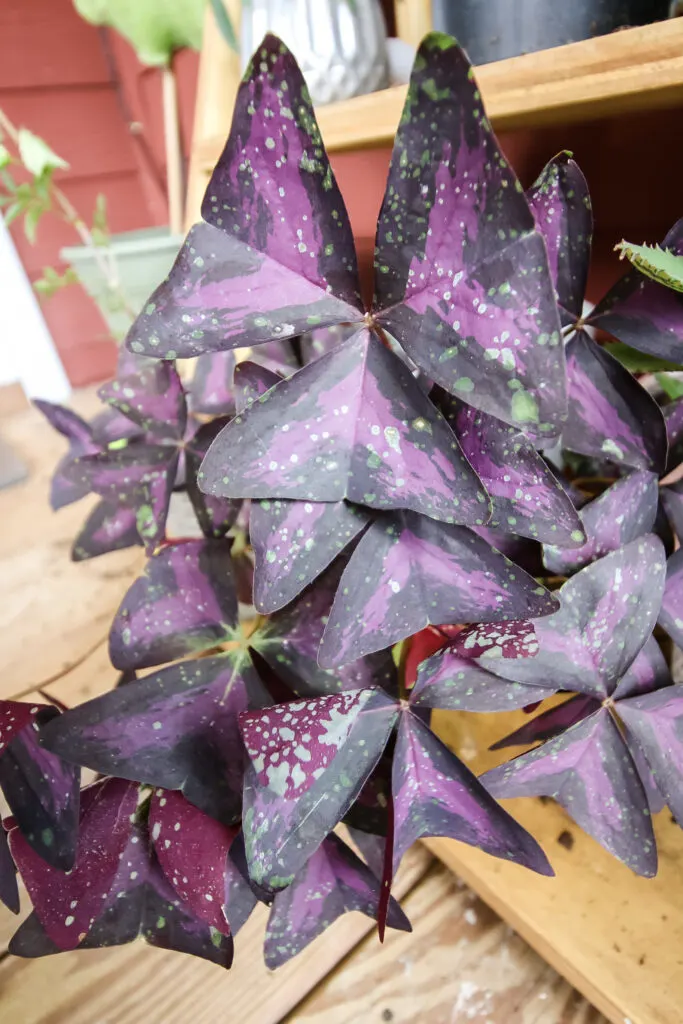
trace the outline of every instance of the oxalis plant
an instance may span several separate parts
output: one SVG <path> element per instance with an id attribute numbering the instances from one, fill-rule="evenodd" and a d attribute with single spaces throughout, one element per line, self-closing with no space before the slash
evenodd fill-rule
<path id="1" fill-rule="evenodd" d="M 269 35 L 254 56 L 240 89 L 231 134 L 206 191 L 201 222 L 192 228 L 173 268 L 134 323 L 117 379 L 99 392 L 107 408 L 91 423 L 46 402 L 40 408 L 71 445 L 52 481 L 56 508 L 94 491 L 100 498 L 73 545 L 77 560 L 142 543 L 150 559 L 123 599 L 110 631 L 110 659 L 121 674 L 116 690 L 67 711 L 6 701 L 1 707 L 0 781 L 12 811 L 0 849 L 2 896 L 17 910 L 16 864 L 35 908 L 11 941 L 14 954 L 30 956 L 144 939 L 230 966 L 233 937 L 259 901 L 270 906 L 264 956 L 272 968 L 290 959 L 346 911 L 358 910 L 393 928 L 410 928 L 389 890 L 403 855 L 420 836 L 447 836 L 546 875 L 553 871 L 539 844 L 497 802 L 497 797 L 546 794 L 561 803 L 584 830 L 637 873 L 653 876 L 658 863 L 650 812 L 664 805 L 683 823 L 683 687 L 673 684 L 661 637 L 683 643 L 683 562 L 672 537 L 682 520 L 683 403 L 669 400 L 651 377 L 637 379 L 601 344 L 599 330 L 675 369 L 683 357 L 683 297 L 634 267 L 586 317 L 582 314 L 593 227 L 586 181 L 568 153 L 553 158 L 526 196 L 497 145 L 466 56 L 449 36 L 429 35 L 418 50 L 377 229 L 374 299 L 363 307 L 352 233 L 300 72 L 283 43 Z M 541 709 L 497 746 L 522 748 L 518 756 L 478 778 L 429 729 L 432 708 L 501 712 Z M 169 505 L 189 498 L 197 527 L 170 537 Z M 672 258 L 683 254 L 683 221 L 662 243 Z M 100 774 L 80 791 L 80 767 Z"/>

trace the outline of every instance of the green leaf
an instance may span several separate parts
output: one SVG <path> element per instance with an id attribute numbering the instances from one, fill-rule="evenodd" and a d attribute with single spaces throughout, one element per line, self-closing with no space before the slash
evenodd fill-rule
<path id="1" fill-rule="evenodd" d="M 92 227 L 93 237 L 97 236 L 96 245 L 108 245 L 110 235 L 107 216 L 107 206 L 106 197 L 101 193 L 97 195 L 93 216 Z"/>
<path id="2" fill-rule="evenodd" d="M 4 144 L 0 143 L 0 168 L 3 168 L 7 166 L 11 163 L 11 155 L 7 149 Z"/>
<path id="3" fill-rule="evenodd" d="M 639 246 L 623 240 L 614 248 L 621 253 L 621 258 L 627 258 L 637 269 L 650 278 L 676 291 L 683 292 L 683 257 L 669 251 L 661 249 L 658 245 L 652 246 L 645 245 Z"/>
<path id="4" fill-rule="evenodd" d="M 60 275 L 54 268 L 49 266 L 43 268 L 43 277 L 35 281 L 33 287 L 43 297 L 48 298 L 52 296 L 61 289 L 67 286 L 77 282 L 78 278 L 72 268 L 67 268 L 64 274 Z"/>
<path id="5" fill-rule="evenodd" d="M 39 178 L 47 171 L 69 168 L 69 164 L 60 157 L 48 146 L 46 142 L 25 128 L 20 128 L 18 135 L 18 145 L 20 157 L 26 169 L 33 175 Z"/>
<path id="6" fill-rule="evenodd" d="M 35 244 L 38 224 L 43 211 L 37 206 L 33 206 L 26 211 L 24 219 L 24 232 L 27 239 L 31 244 Z"/>
<path id="7" fill-rule="evenodd" d="M 664 360 L 657 357 L 640 352 L 620 342 L 606 343 L 603 347 L 628 370 L 633 374 L 642 373 L 650 373 L 669 370 L 679 370 L 683 369 L 681 365 Z"/>
<path id="8" fill-rule="evenodd" d="M 16 201 L 5 211 L 4 218 L 5 222 L 8 226 L 22 213 L 23 207 L 22 203 Z"/>
<path id="9" fill-rule="evenodd" d="M 239 54 L 240 50 L 239 43 L 237 39 L 231 19 L 224 5 L 223 0 L 210 0 L 212 9 L 216 23 L 221 34 L 228 45 L 233 51 Z"/>
<path id="10" fill-rule="evenodd" d="M 683 380 L 677 378 L 665 373 L 656 373 L 656 379 L 665 394 L 672 399 L 677 399 L 683 397 Z"/>
<path id="11" fill-rule="evenodd" d="M 203 17 L 206 0 L 74 0 L 74 5 L 79 14 L 86 20 L 98 26 L 106 26 L 118 32 L 131 43 L 141 63 L 153 66 L 168 66 L 174 51 L 187 47 L 201 49 L 203 26 Z"/>

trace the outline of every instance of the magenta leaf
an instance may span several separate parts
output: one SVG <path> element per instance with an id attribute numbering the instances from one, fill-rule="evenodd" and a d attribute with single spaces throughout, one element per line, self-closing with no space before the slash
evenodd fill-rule
<path id="1" fill-rule="evenodd" d="M 272 969 L 281 966 L 302 951 L 333 922 L 347 912 L 356 911 L 376 919 L 379 900 L 379 882 L 373 873 L 340 838 L 332 834 L 325 839 L 290 885 L 275 896 L 267 927 L 264 948 L 266 965 Z M 404 931 L 411 931 L 410 923 L 396 901 L 392 898 L 387 919 L 388 926 Z"/>
<path id="2" fill-rule="evenodd" d="M 93 558 L 112 551 L 119 550 L 142 544 L 137 525 L 137 518 L 135 510 L 126 506 L 119 506 L 102 498 L 94 508 L 86 520 L 73 543 L 72 552 L 72 560 L 77 562 Z"/>
<path id="3" fill-rule="evenodd" d="M 99 398 L 113 406 L 155 438 L 161 440 L 181 440 L 184 434 L 187 414 L 184 389 L 173 363 L 160 361 L 142 370 L 138 374 L 114 380 L 102 386 L 98 392 Z"/>
<path id="4" fill-rule="evenodd" d="M 202 532 L 208 538 L 223 538 L 236 521 L 244 503 L 240 500 L 211 497 L 200 490 L 197 484 L 197 474 L 202 461 L 210 445 L 228 421 L 223 418 L 217 418 L 201 426 L 187 443 L 185 448 L 186 466 L 186 489 Z"/>
<path id="5" fill-rule="evenodd" d="M 235 370 L 234 383 L 237 413 L 242 413 L 268 390 L 283 379 L 278 373 L 252 360 L 247 360 L 239 363 Z"/>
<path id="6" fill-rule="evenodd" d="M 79 809 L 80 771 L 41 745 L 43 727 L 60 715 L 56 707 L 46 706 L 37 711 L 30 723 L 16 733 L 6 746 L 0 749 L 0 785 L 15 822 L 27 842 L 39 856 L 54 867 L 66 872 L 72 868 L 76 854 Z"/>
<path id="7" fill-rule="evenodd" d="M 110 658 L 115 667 L 121 670 L 154 666 L 212 647 L 227 639 L 237 623 L 237 599 L 228 542 L 220 540 L 193 540 L 167 546 L 147 561 L 144 575 L 138 578 L 128 590 L 112 624 L 109 641 Z"/>
<path id="8" fill-rule="evenodd" d="M 576 332 L 567 346 L 567 368 L 569 384 L 569 416 L 563 432 L 563 445 L 573 451 L 611 461 L 617 464 L 660 473 L 665 469 L 667 443 L 664 419 L 656 402 L 623 366 L 584 331 Z"/>
<path id="9" fill-rule="evenodd" d="M 463 456 L 453 432 L 413 378 L 406 365 L 366 329 L 361 329 L 348 341 L 273 388 L 229 424 L 211 447 L 200 472 L 200 486 L 209 493 L 231 497 L 278 498 L 331 502 L 346 499 L 375 508 L 409 508 L 440 520 L 483 524 L 488 518 L 488 504 L 482 485 Z"/>
<path id="10" fill-rule="evenodd" d="M 37 715 L 48 705 L 38 705 L 26 702 L 0 700 L 0 757 L 16 735 L 37 720 Z"/>
<path id="11" fill-rule="evenodd" d="M 455 655 L 465 658 L 498 658 L 511 659 L 533 657 L 538 653 L 538 645 L 533 622 L 526 620 L 504 622 L 503 624 L 496 623 L 474 624 L 459 631 L 451 641 L 450 648 Z"/>
<path id="12" fill-rule="evenodd" d="M 278 39 L 267 35 L 248 67 L 238 93 L 230 136 L 211 178 L 201 210 L 206 222 L 193 227 L 168 278 L 155 292 L 126 340 L 132 351 L 166 358 L 194 356 L 203 352 L 238 348 L 301 334 L 315 327 L 361 319 L 356 258 L 348 217 L 322 143 L 308 92 L 294 57 Z"/>
<path id="13" fill-rule="evenodd" d="M 20 910 L 20 902 L 15 865 L 9 849 L 7 834 L 0 823 L 0 900 L 13 914 L 18 914 Z"/>
<path id="14" fill-rule="evenodd" d="M 563 324 L 573 323 L 581 317 L 588 273 L 593 226 L 592 209 L 587 183 L 579 167 L 568 152 L 561 152 L 548 163 L 534 184 L 526 193 L 538 230 L 545 240 L 551 272 Z"/>
<path id="15" fill-rule="evenodd" d="M 434 33 L 423 41 L 417 56 L 393 152 L 388 183 L 378 225 L 375 255 L 375 314 L 420 368 L 450 393 L 532 435 L 544 438 L 559 435 L 566 410 L 564 355 L 557 310 L 544 242 L 534 228 L 533 217 L 520 185 L 500 149 L 486 117 L 468 60 L 454 39 Z"/>
<path id="16" fill-rule="evenodd" d="M 577 723 L 559 736 L 499 767 L 486 772 L 480 779 L 494 797 L 544 795 L 552 797 L 565 808 L 577 824 L 611 853 L 638 874 L 651 878 L 657 871 L 657 855 L 647 796 L 630 753 L 610 713 L 604 708 L 599 708 L 595 713 Z"/>
<path id="17" fill-rule="evenodd" d="M 270 614 L 290 603 L 331 564 L 334 559 L 356 538 L 370 520 L 370 514 L 364 508 L 344 502 L 308 502 L 271 499 L 252 503 L 250 518 L 250 537 L 255 557 L 254 590 L 254 605 L 261 614 Z"/>
<path id="18" fill-rule="evenodd" d="M 561 604 L 560 611 L 549 617 L 538 619 L 534 623 L 539 646 L 539 653 L 534 658 L 505 661 L 489 660 L 486 667 L 497 675 L 523 684 L 546 686 L 550 680 L 556 690 L 575 691 L 602 700 L 614 694 L 618 682 L 627 672 L 650 637 L 660 611 L 666 566 L 663 546 L 659 538 L 651 534 L 636 540 L 586 567 L 566 582 L 556 594 Z"/>
<path id="19" fill-rule="evenodd" d="M 554 738 L 600 709 L 600 704 L 595 698 L 575 693 L 568 700 L 544 711 L 502 739 L 491 745 L 490 750 L 496 750 L 518 745 L 527 745 Z"/>
<path id="20" fill-rule="evenodd" d="M 495 856 L 521 864 L 544 875 L 553 875 L 552 868 L 539 845 L 490 795 L 468 768 L 410 711 L 401 716 L 394 756 L 393 783 L 394 816 L 395 826 L 393 867 L 396 872 L 404 853 L 419 838 L 431 836 L 446 836 L 477 847 Z"/>
<path id="21" fill-rule="evenodd" d="M 235 367 L 235 357 L 233 351 L 204 353 L 197 358 L 195 370 L 189 390 L 189 400 L 193 412 L 213 416 L 224 416 L 233 415 L 235 411 L 235 399 L 233 387 L 233 375 Z"/>
<path id="22" fill-rule="evenodd" d="M 235 934 L 246 920 L 256 904 L 256 899 L 229 856 L 230 849 L 239 829 L 222 824 L 189 803 L 179 792 L 156 790 L 150 802 L 148 825 L 156 856 L 166 878 L 182 901 L 196 917 L 225 935 Z"/>
<path id="23" fill-rule="evenodd" d="M 488 526 L 508 531 L 539 541 L 574 546 L 583 539 L 583 531 L 578 514 L 568 494 L 528 439 L 517 430 L 487 414 L 458 403 L 456 415 L 448 417 L 466 457 L 479 476 L 491 499 L 492 513 Z"/>
<path id="24" fill-rule="evenodd" d="M 613 335 L 626 344 L 642 352 L 677 363 L 683 362 L 683 297 L 677 292 L 646 277 L 634 268 L 618 281 L 593 311 L 590 318 L 591 323 Z M 679 255 L 683 254 L 683 218 L 671 228 L 662 243 L 662 247 Z"/>
<path id="25" fill-rule="evenodd" d="M 659 490 L 656 475 L 645 471 L 635 472 L 628 474 L 582 508 L 580 515 L 587 541 L 579 548 L 570 549 L 548 544 L 544 545 L 543 558 L 546 568 L 553 573 L 567 575 L 610 552 L 651 531 L 655 522 L 659 497 Z"/>
<path id="26" fill-rule="evenodd" d="M 666 582 L 658 622 L 671 637 L 678 647 L 683 648 L 683 548 L 679 548 L 668 560 L 666 572 Z"/>
<path id="27" fill-rule="evenodd" d="M 71 709 L 44 731 L 44 742 L 50 749 L 70 760 L 101 772 L 166 789 L 180 790 L 192 804 L 226 824 L 233 824 L 240 817 L 243 759 L 237 719 L 241 712 L 269 704 L 268 696 L 245 651 L 236 651 L 171 666 Z"/>
<path id="28" fill-rule="evenodd" d="M 555 598 L 532 578 L 467 528 L 447 525 L 410 512 L 400 512 L 378 518 L 363 536 L 342 576 L 320 649 L 319 660 L 324 667 L 344 664 L 374 651 L 383 649 L 427 626 L 450 622 L 498 622 L 550 614 L 557 606 Z"/>
<path id="29" fill-rule="evenodd" d="M 380 689 L 369 688 L 280 705 L 259 712 L 245 713 L 240 718 L 240 726 L 249 761 L 244 786 L 244 828 L 246 853 L 251 879 L 264 889 L 275 891 L 286 887 L 349 809 L 382 754 L 398 714 L 397 704 Z"/>
<path id="30" fill-rule="evenodd" d="M 664 687 L 658 691 L 632 696 L 618 702 L 617 709 L 631 737 L 640 748 L 652 772 L 657 787 L 679 824 L 683 823 L 683 685 Z"/>

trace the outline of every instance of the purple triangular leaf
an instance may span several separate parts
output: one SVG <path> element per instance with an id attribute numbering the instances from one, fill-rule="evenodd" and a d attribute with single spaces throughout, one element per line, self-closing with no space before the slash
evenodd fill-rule
<path id="1" fill-rule="evenodd" d="M 381 755 L 388 740 L 398 712 L 396 703 L 382 691 L 372 688 L 295 702 L 240 716 L 240 725 L 249 763 L 245 777 L 243 817 L 247 859 L 251 878 L 265 889 L 276 891 L 287 886 L 350 807 Z"/>
<path id="2" fill-rule="evenodd" d="M 683 685 L 668 686 L 659 691 L 629 697 L 618 702 L 617 710 L 631 736 L 641 749 L 652 772 L 657 787 L 679 824 L 683 824 Z"/>
<path id="3" fill-rule="evenodd" d="M 45 709 L 48 705 L 43 705 L 19 701 L 10 701 L 0 700 L 0 757 L 16 735 L 36 721 L 40 711 Z"/>
<path id="4" fill-rule="evenodd" d="M 666 582 L 658 622 L 678 646 L 683 649 L 683 548 L 679 548 L 667 561 L 666 574 Z"/>
<path id="5" fill-rule="evenodd" d="M 574 335 L 567 346 L 567 368 L 569 384 L 569 416 L 563 431 L 562 444 L 570 450 L 618 464 L 660 473 L 665 469 L 667 444 L 665 423 L 657 403 L 629 372 L 611 355 L 581 330 Z"/>
<path id="6" fill-rule="evenodd" d="M 236 407 L 238 415 L 243 412 L 267 391 L 282 380 L 281 376 L 270 369 L 252 360 L 247 360 L 239 363 L 236 368 L 234 380 Z"/>
<path id="7" fill-rule="evenodd" d="M 558 436 L 566 410 L 564 356 L 558 316 L 545 247 L 519 183 L 501 151 L 484 112 L 481 98 L 466 56 L 453 39 L 435 33 L 424 40 L 418 52 L 392 157 L 389 178 L 378 226 L 375 253 L 375 313 L 419 367 L 442 386 L 474 406 L 538 437 Z"/>
<path id="8" fill-rule="evenodd" d="M 466 528 L 446 525 L 411 512 L 403 512 L 379 517 L 363 536 L 343 574 L 321 645 L 318 661 L 325 667 L 344 664 L 374 651 L 383 649 L 431 624 L 479 621 L 486 622 L 528 618 L 551 613 L 557 606 L 554 597 L 524 572 Z"/>
<path id="9" fill-rule="evenodd" d="M 135 375 L 111 381 L 100 388 L 98 394 L 101 399 L 113 406 L 155 438 L 171 440 L 181 440 L 185 430 L 187 413 L 184 388 L 172 363 L 159 361 Z"/>
<path id="10" fill-rule="evenodd" d="M 206 353 L 198 357 L 189 391 L 189 399 L 193 413 L 215 416 L 233 415 L 235 410 L 235 400 L 233 386 L 233 375 L 235 367 L 235 357 L 233 351 Z"/>
<path id="11" fill-rule="evenodd" d="M 450 644 L 450 649 L 457 657 L 482 659 L 496 658 L 512 659 L 534 657 L 538 652 L 538 643 L 536 637 L 534 623 L 529 620 L 519 620 L 502 623 L 479 623 L 463 628 L 453 638 Z"/>
<path id="12" fill-rule="evenodd" d="M 672 679 L 668 663 L 656 639 L 652 635 L 646 643 L 626 673 L 621 678 L 613 695 L 614 700 L 620 701 L 625 698 L 661 689 L 672 684 Z"/>
<path id="13" fill-rule="evenodd" d="M 73 460 L 83 455 L 96 453 L 100 447 L 93 435 L 92 427 L 80 416 L 66 407 L 43 400 L 34 400 L 34 404 L 45 417 L 53 428 L 63 435 L 69 441 L 69 451 L 60 460 L 52 476 L 50 487 L 50 503 L 53 510 L 57 510 L 83 498 L 91 489 L 86 481 L 73 479 L 69 472 L 69 468 Z"/>
<path id="14" fill-rule="evenodd" d="M 266 965 L 272 969 L 281 966 L 302 951 L 331 924 L 346 912 L 357 911 L 372 918 L 376 918 L 379 899 L 379 883 L 372 872 L 345 843 L 332 833 L 326 838 L 291 884 L 275 896 L 266 931 L 264 951 Z M 397 902 L 392 899 L 387 920 L 388 926 L 404 931 L 411 931 L 409 922 Z"/>
<path id="15" fill-rule="evenodd" d="M 225 935 L 235 934 L 246 920 L 256 904 L 256 899 L 229 856 L 231 846 L 239 828 L 225 826 L 191 804 L 179 792 L 157 790 L 151 799 L 148 823 L 149 832 L 159 864 L 166 878 L 183 902 L 195 916 Z"/>
<path id="16" fill-rule="evenodd" d="M 590 322 L 611 334 L 632 348 L 678 364 L 683 361 L 683 298 L 679 292 L 649 279 L 633 268 L 616 283 L 591 314 Z M 676 223 L 663 240 L 662 247 L 678 255 L 683 254 L 683 218 Z"/>
<path id="17" fill-rule="evenodd" d="M 99 771 L 166 789 L 180 789 L 192 804 L 229 825 L 240 817 L 243 758 L 237 720 L 238 714 L 250 708 L 263 707 L 270 701 L 245 652 L 232 652 L 174 665 L 71 709 L 44 731 L 44 744 L 64 757 Z"/>
<path id="18" fill-rule="evenodd" d="M 548 544 L 544 545 L 543 558 L 546 568 L 553 573 L 567 575 L 612 551 L 651 531 L 655 522 L 659 497 L 659 490 L 656 475 L 645 471 L 631 473 L 619 480 L 600 495 L 581 509 L 580 516 L 587 539 L 581 547 L 570 549 Z"/>
<path id="19" fill-rule="evenodd" d="M 609 712 L 603 708 L 573 726 L 561 735 L 499 767 L 486 772 L 480 780 L 495 797 L 549 795 L 565 808 L 577 824 L 611 853 L 638 874 L 651 878 L 657 871 L 657 854 L 647 798 L 631 755 Z"/>
<path id="20" fill-rule="evenodd" d="M 0 900 L 13 914 L 18 914 L 20 910 L 20 903 L 19 892 L 16 877 L 16 868 L 8 844 L 8 835 L 0 823 Z"/>
<path id="21" fill-rule="evenodd" d="M 41 745 L 42 728 L 60 714 L 56 708 L 48 706 L 38 711 L 31 723 L 19 732 L 0 753 L 0 786 L 16 823 L 24 838 L 43 860 L 63 871 L 71 870 L 76 855 L 79 809 L 80 771 Z"/>
<path id="22" fill-rule="evenodd" d="M 563 323 L 572 323 L 581 318 L 588 274 L 593 226 L 592 209 L 587 183 L 579 167 L 567 152 L 562 152 L 549 161 L 534 184 L 526 193 L 538 230 L 545 240 L 552 277 Z"/>
<path id="23" fill-rule="evenodd" d="M 113 442 L 124 440 L 140 439 L 144 434 L 144 430 L 140 425 L 134 422 L 113 406 L 108 406 L 97 413 L 90 423 L 94 439 L 101 448 L 105 448 Z"/>
<path id="24" fill-rule="evenodd" d="M 254 589 L 254 605 L 261 614 L 270 614 L 290 603 L 331 564 L 336 557 L 353 541 L 369 522 L 370 516 L 367 510 L 343 501 L 327 503 L 294 501 L 271 499 L 252 503 L 250 517 L 250 538 L 255 558 Z"/>
<path id="25" fill-rule="evenodd" d="M 238 610 L 229 544 L 222 540 L 194 540 L 167 546 L 147 561 L 144 575 L 136 580 L 126 594 L 112 624 L 109 640 L 109 650 L 112 663 L 121 670 L 158 665 L 214 646 L 227 638 L 232 628 L 236 626 Z"/>
<path id="26" fill-rule="evenodd" d="M 668 443 L 667 472 L 672 470 L 683 461 L 683 399 L 678 399 L 665 406 L 662 411 L 665 419 Z"/>
<path id="27" fill-rule="evenodd" d="M 381 878 L 384 863 L 386 836 L 372 834 L 347 824 L 347 830 L 350 838 L 355 847 L 360 851 L 364 860 L 376 878 Z"/>
<path id="28" fill-rule="evenodd" d="M 324 150 L 308 92 L 295 59 L 280 40 L 268 35 L 249 65 L 237 97 L 231 133 L 209 183 L 201 211 L 206 222 L 193 227 L 166 282 L 157 289 L 128 336 L 128 345 L 133 351 L 170 358 L 170 350 L 182 357 L 209 351 L 247 346 L 300 334 L 315 327 L 361 319 L 355 248 L 346 210 Z"/>
<path id="29" fill-rule="evenodd" d="M 411 712 L 402 714 L 396 742 L 392 785 L 395 829 L 393 866 L 396 871 L 404 853 L 419 838 L 431 836 L 449 837 L 479 848 L 492 855 L 521 864 L 547 876 L 554 873 L 539 845 L 490 795 L 468 768 L 419 720 Z"/>
<path id="30" fill-rule="evenodd" d="M 217 418 L 199 428 L 185 447 L 186 465 L 186 487 L 200 527 L 205 536 L 209 538 L 223 538 L 234 524 L 244 504 L 239 500 L 212 497 L 199 489 L 197 482 L 197 474 L 202 461 L 210 445 L 228 420 L 221 418 Z"/>
<path id="31" fill-rule="evenodd" d="M 580 692 L 601 700 L 613 694 L 619 680 L 628 670 L 652 633 L 660 610 L 666 567 L 663 545 L 657 536 L 649 534 L 587 566 L 566 582 L 557 593 L 561 606 L 557 614 L 534 621 L 540 652 L 533 658 L 507 661 L 491 660 L 486 665 L 496 675 L 529 685 L 546 685 L 550 679 L 556 689 Z"/>
<path id="32" fill-rule="evenodd" d="M 485 524 L 489 513 L 485 491 L 461 452 L 452 430 L 412 377 L 406 366 L 367 329 L 361 329 L 347 342 L 274 387 L 228 425 L 211 447 L 200 472 L 200 486 L 209 493 L 233 497 L 278 498 L 331 502 L 346 499 L 375 508 L 409 508 L 440 520 Z"/>
<path id="33" fill-rule="evenodd" d="M 102 499 L 93 509 L 73 542 L 71 557 L 73 561 L 79 562 L 111 552 L 142 544 L 137 525 L 137 518 L 135 510 L 126 506 L 120 506 Z"/>
<path id="34" fill-rule="evenodd" d="M 458 403 L 457 414 L 449 418 L 465 455 L 479 476 L 491 499 L 492 511 L 488 527 L 505 530 L 539 541 L 575 546 L 583 537 L 581 522 L 571 499 L 532 444 L 523 434 L 494 417 Z"/>
<path id="35" fill-rule="evenodd" d="M 300 339 L 302 359 L 304 365 L 331 351 L 348 338 L 357 329 L 352 325 L 339 324 L 306 333 Z"/>
<path id="36" fill-rule="evenodd" d="M 579 694 L 575 694 L 560 704 L 546 710 L 524 724 L 519 728 L 491 745 L 489 749 L 493 751 L 513 746 L 524 746 L 554 738 L 599 709 L 601 705 L 595 698 Z"/>
<path id="37" fill-rule="evenodd" d="M 660 495 L 661 503 L 668 521 L 679 539 L 683 536 L 683 481 L 680 480 L 672 484 L 660 487 Z"/>

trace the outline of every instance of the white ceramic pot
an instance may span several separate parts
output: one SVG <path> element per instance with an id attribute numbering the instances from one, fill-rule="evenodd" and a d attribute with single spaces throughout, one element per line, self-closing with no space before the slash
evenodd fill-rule
<path id="1" fill-rule="evenodd" d="M 388 69 L 386 28 L 379 0 L 250 0 L 243 4 L 241 31 L 241 52 L 244 66 L 267 31 L 278 35 L 293 52 L 303 72 L 314 104 L 320 105 L 385 88 L 388 84 Z"/>

